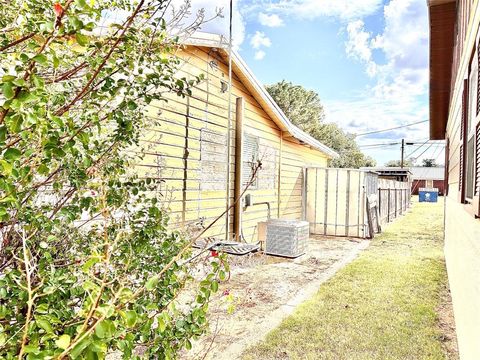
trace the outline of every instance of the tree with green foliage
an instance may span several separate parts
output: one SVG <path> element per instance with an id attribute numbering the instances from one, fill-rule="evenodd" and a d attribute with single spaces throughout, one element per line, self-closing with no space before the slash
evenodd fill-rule
<path id="1" fill-rule="evenodd" d="M 386 167 L 401 167 L 401 160 L 391 160 L 386 163 L 385 164 Z M 405 159 L 404 162 L 403 166 L 405 167 L 409 167 L 414 166 L 415 160 L 415 158 L 411 158 L 409 159 Z"/>
<path id="2" fill-rule="evenodd" d="M 310 134 L 323 143 L 329 146 L 338 152 L 339 157 L 332 160 L 330 163 L 331 167 L 346 168 L 374 167 L 376 164 L 375 160 L 361 152 L 355 140 L 355 136 L 351 134 L 346 134 L 337 124 L 331 123 L 324 124 L 321 124 L 318 128 L 311 130 Z"/>
<path id="3" fill-rule="evenodd" d="M 221 256 L 212 260 L 210 271 L 181 306 L 177 306 L 178 296 L 191 277 L 190 246 L 194 240 L 177 231 L 168 230 L 168 215 L 163 206 L 158 179 L 140 178 L 128 170 L 143 157 L 140 147 L 142 130 L 156 125 L 145 116 L 145 108 L 153 100 L 162 101 L 165 91 L 188 97 L 190 90 L 201 78 L 175 78 L 179 62 L 172 54 L 179 45 L 169 34 L 164 16 L 169 2 L 153 0 L 66 0 L 60 3 L 42 0 L 0 0 L 0 230 L 2 238 L 0 252 L 0 358 L 5 359 L 62 359 L 66 358 L 99 359 L 113 351 L 119 352 L 124 359 L 149 358 L 172 359 L 179 350 L 191 346 L 190 340 L 202 334 L 206 325 L 206 314 L 209 298 L 225 275 L 225 259 Z M 99 25 L 114 21 L 103 17 L 116 11 L 126 15 L 106 28 Z"/>
<path id="4" fill-rule="evenodd" d="M 319 96 L 316 92 L 307 89 L 299 85 L 294 85 L 293 83 L 283 80 L 272 85 L 267 85 L 266 88 L 269 93 L 288 118 L 297 126 L 309 133 L 315 130 L 324 121 L 325 117 L 324 109 Z"/>
<path id="5" fill-rule="evenodd" d="M 362 153 L 357 144 L 353 135 L 347 134 L 335 123 L 325 123 L 325 116 L 324 109 L 318 94 L 299 85 L 295 85 L 284 80 L 283 81 L 267 86 L 266 89 L 291 122 L 316 139 L 339 153 L 339 157 L 330 161 L 330 166 L 344 168 L 358 168 L 368 166 L 375 166 L 375 161 L 371 158 Z"/>
<path id="6" fill-rule="evenodd" d="M 422 167 L 438 167 L 438 164 L 436 163 L 436 159 L 430 158 L 428 159 L 423 159 L 422 162 Z"/>

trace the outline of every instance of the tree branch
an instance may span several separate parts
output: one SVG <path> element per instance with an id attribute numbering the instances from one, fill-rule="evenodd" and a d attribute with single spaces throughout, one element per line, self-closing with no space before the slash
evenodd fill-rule
<path id="1" fill-rule="evenodd" d="M 4 52 L 4 51 L 21 43 L 35 36 L 35 33 L 31 33 L 29 34 L 24 36 L 0 48 L 0 52 Z"/>
<path id="2" fill-rule="evenodd" d="M 95 71 L 92 76 L 82 89 L 74 98 L 71 102 L 62 107 L 55 111 L 55 115 L 59 116 L 64 114 L 66 112 L 78 101 L 83 97 L 95 80 L 99 74 L 106 64 L 108 60 L 116 49 L 118 45 L 121 41 L 126 32 L 132 24 L 136 16 L 137 16 L 145 2 L 145 0 L 141 0 L 132 14 L 129 18 L 120 34 L 108 52 L 104 57 L 102 62 L 99 66 Z"/>

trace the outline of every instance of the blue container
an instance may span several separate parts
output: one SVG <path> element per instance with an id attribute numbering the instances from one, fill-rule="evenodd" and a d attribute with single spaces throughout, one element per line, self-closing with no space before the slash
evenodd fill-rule
<path id="1" fill-rule="evenodd" d="M 419 188 L 419 202 L 434 202 L 432 203 L 438 202 L 438 189 L 434 188 L 434 189 L 421 188 L 420 190 Z"/>

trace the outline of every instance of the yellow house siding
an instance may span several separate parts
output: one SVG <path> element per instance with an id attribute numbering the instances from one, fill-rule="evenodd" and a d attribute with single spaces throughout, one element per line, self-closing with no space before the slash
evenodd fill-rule
<path id="1" fill-rule="evenodd" d="M 283 144 L 282 161 L 281 187 L 280 202 L 280 214 L 281 218 L 298 219 L 302 218 L 303 203 L 302 192 L 304 181 L 304 176 L 303 171 L 305 167 L 309 165 L 322 166 L 327 166 L 327 158 L 320 152 L 294 142 L 285 139 Z"/>
<path id="2" fill-rule="evenodd" d="M 172 226 L 181 227 L 204 217 L 206 226 L 226 209 L 227 200 L 226 179 L 227 160 L 228 92 L 221 92 L 221 81 L 228 83 L 228 64 L 218 53 L 211 49 L 189 46 L 178 54 L 183 60 L 178 76 L 191 79 L 204 73 L 205 79 L 194 88 L 191 97 L 182 98 L 172 94 L 166 94 L 167 102 L 154 101 L 148 109 L 147 114 L 152 120 L 152 124 L 146 131 L 141 145 L 147 150 L 144 159 L 137 165 L 138 173 L 155 177 L 164 180 L 161 187 L 172 216 Z M 319 166 L 326 166 L 327 156 L 320 152 L 287 137 L 273 121 L 239 79 L 233 72 L 232 91 L 232 109 L 230 151 L 230 183 L 229 190 L 230 204 L 234 202 L 235 120 L 235 98 L 244 97 L 245 105 L 243 127 L 244 133 L 257 137 L 259 145 L 259 156 L 263 165 L 258 175 L 258 185 L 248 190 L 255 202 L 269 202 L 271 206 L 271 216 L 300 219 L 302 215 L 302 201 L 303 167 L 310 163 Z M 257 240 L 257 223 L 267 219 L 267 206 L 260 205 L 247 208 L 242 214 L 242 225 L 243 235 L 247 241 L 253 242 Z M 205 235 L 224 238 L 226 231 L 226 222 L 224 217 Z M 229 236 L 233 236 L 233 208 L 230 212 Z M 288 138 L 282 141 L 282 135 Z"/>

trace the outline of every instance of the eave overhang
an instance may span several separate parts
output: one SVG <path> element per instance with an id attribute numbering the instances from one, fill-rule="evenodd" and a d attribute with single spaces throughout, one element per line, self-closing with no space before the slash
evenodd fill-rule
<path id="1" fill-rule="evenodd" d="M 456 0 L 428 0 L 429 13 L 430 33 L 430 94 L 429 98 L 430 114 L 430 140 L 440 140 L 445 139 L 445 134 L 449 112 L 450 93 L 452 73 L 452 69 L 454 45 L 454 34 L 456 15 Z"/>

